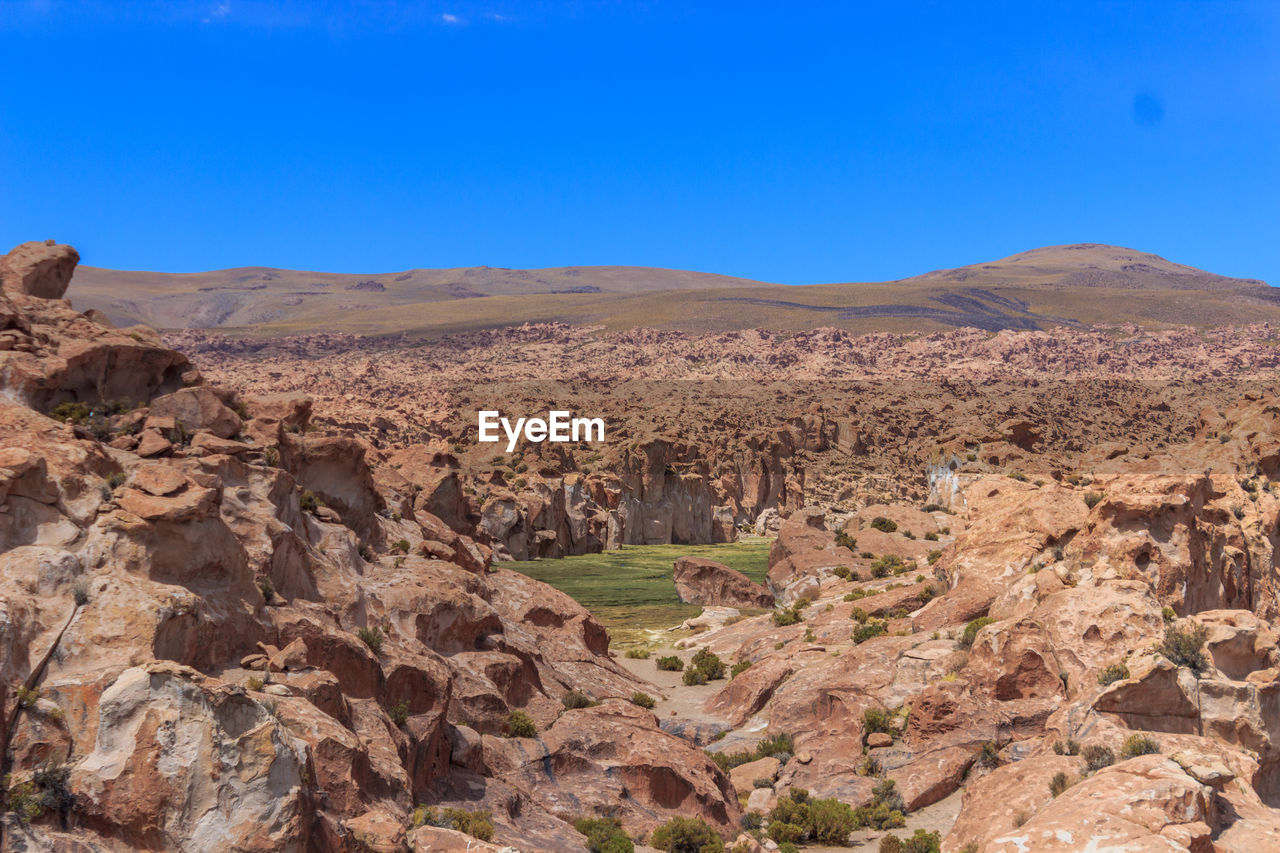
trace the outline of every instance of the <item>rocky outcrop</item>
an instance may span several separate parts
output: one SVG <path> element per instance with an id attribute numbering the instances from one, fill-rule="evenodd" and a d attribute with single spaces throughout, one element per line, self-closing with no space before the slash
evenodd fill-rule
<path id="1" fill-rule="evenodd" d="M 748 608 L 772 608 L 773 596 L 768 590 L 752 581 L 740 572 L 715 561 L 702 558 L 685 556 L 675 560 L 673 578 L 677 594 L 681 601 L 694 604 Z"/>
<path id="2" fill-rule="evenodd" d="M 79 260 L 79 254 L 73 247 L 56 243 L 52 240 L 27 242 L 16 247 L 0 260 L 0 288 L 7 292 L 26 295 L 44 299 L 61 299 L 66 291 Z"/>
<path id="3" fill-rule="evenodd" d="M 566 788 L 602 813 L 627 791 L 629 829 L 651 828 L 662 814 L 700 813 L 728 833 L 740 814 L 728 776 L 626 699 L 648 685 L 611 660 L 607 631 L 573 600 L 533 580 L 490 567 L 490 550 L 423 509 L 409 477 L 380 466 L 370 446 L 349 434 L 313 427 L 310 400 L 300 395 L 245 397 L 206 385 L 183 359 L 140 331 L 135 339 L 77 316 L 63 302 L 20 294 L 3 296 L 10 325 L 41 341 L 30 349 L 0 351 L 7 387 L 0 406 L 0 736 L 9 794 L 35 804 L 25 818 L 3 821 L 1 847 L 36 849 L 296 850 L 403 849 L 416 804 L 475 809 L 477 790 L 489 792 L 496 839 L 522 849 L 557 849 L 580 840 L 560 793 Z M 65 383 L 68 352 L 91 352 L 98 379 L 91 392 Z M 566 714 L 560 698 L 574 688 L 606 702 L 600 708 Z M 518 709 L 534 722 L 536 738 L 506 738 L 510 714 Z M 100 391 L 126 387 L 141 391 L 134 406 L 112 405 Z M 524 753 L 554 755 L 550 779 L 537 761 L 520 770 Z M 60 394 L 70 403 L 50 417 L 39 408 Z M 519 772 L 519 790 L 496 777 Z M 423 845 L 440 833 L 417 831 Z"/>

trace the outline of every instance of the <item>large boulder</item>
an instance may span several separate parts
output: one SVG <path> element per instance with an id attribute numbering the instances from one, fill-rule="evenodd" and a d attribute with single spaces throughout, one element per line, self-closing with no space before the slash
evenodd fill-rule
<path id="1" fill-rule="evenodd" d="M 675 560 L 673 578 L 679 600 L 692 604 L 754 608 L 773 608 L 773 596 L 765 587 L 752 581 L 742 573 L 716 561 L 697 557 L 685 556 Z"/>
<path id="2" fill-rule="evenodd" d="M 26 242 L 14 248 L 4 257 L 0 259 L 0 281 L 5 291 L 48 299 L 59 299 L 63 297 L 71 280 L 75 268 L 79 261 L 79 254 L 73 247 L 50 240 Z"/>

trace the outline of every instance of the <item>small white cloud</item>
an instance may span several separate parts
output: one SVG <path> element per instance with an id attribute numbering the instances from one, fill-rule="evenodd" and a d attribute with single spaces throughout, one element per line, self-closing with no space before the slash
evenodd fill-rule
<path id="1" fill-rule="evenodd" d="M 441 19 L 444 23 L 451 24 L 457 24 L 461 22 L 457 16 L 447 13 L 441 14 Z"/>
<path id="2" fill-rule="evenodd" d="M 229 0 L 223 0 L 223 2 L 217 3 L 210 11 L 209 15 L 201 20 L 204 23 L 210 23 L 216 20 L 222 19 L 228 16 L 230 12 L 230 4 Z"/>
<path id="3" fill-rule="evenodd" d="M 513 19 L 509 16 L 493 12 L 491 12 L 486 15 L 491 20 L 497 22 L 507 22 Z"/>

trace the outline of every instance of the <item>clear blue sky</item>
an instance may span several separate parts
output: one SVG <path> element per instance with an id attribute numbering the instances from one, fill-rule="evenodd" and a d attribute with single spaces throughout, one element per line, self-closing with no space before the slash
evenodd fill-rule
<path id="1" fill-rule="evenodd" d="M 1045 244 L 1093 241 L 1133 246 L 1221 273 L 1280 281 L 1280 2 L 867 3 L 525 2 L 79 2 L 0 0 L 0 242 L 52 237 L 78 245 L 86 264 L 180 271 L 255 264 L 352 272 L 380 272 L 412 267 L 639 264 L 711 271 L 788 283 L 883 279 L 984 260 Z"/>

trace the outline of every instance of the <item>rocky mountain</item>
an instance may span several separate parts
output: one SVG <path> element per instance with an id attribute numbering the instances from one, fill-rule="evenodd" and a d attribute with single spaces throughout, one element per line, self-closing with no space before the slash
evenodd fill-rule
<path id="1" fill-rule="evenodd" d="M 362 441 L 311 426 L 312 404 L 298 394 L 250 395 L 208 385 L 194 366 L 142 327 L 115 330 L 73 310 L 61 298 L 75 254 L 67 247 L 27 243 L 7 258 L 0 316 L 0 695 L 5 787 L 4 850 L 301 850 L 466 849 L 461 833 L 412 821 L 416 805 L 486 813 L 503 842 L 531 850 L 559 849 L 578 833 L 565 821 L 598 810 L 650 828 L 671 814 L 697 814 L 728 832 L 741 812 L 726 778 L 700 749 L 661 729 L 654 714 L 628 701 L 643 683 L 609 658 L 607 634 L 587 611 L 548 587 L 490 564 L 490 551 L 415 505 L 413 484 L 383 481 Z M 560 697 L 574 689 L 598 698 L 594 706 L 566 712 Z"/>
<path id="2" fill-rule="evenodd" d="M 1119 325 L 1046 331 L 970 328 L 928 334 L 602 329 L 547 322 L 415 341 L 335 334 L 246 339 L 193 331 L 162 337 L 63 300 L 76 255 L 68 246 L 22 245 L 0 263 L 0 736 L 4 781 L 1 849 L 64 851 L 200 850 L 521 851 L 682 849 L 672 835 L 743 853 L 861 843 L 892 851 L 896 832 L 949 852 L 1099 849 L 1261 851 L 1280 843 L 1280 571 L 1280 408 L 1276 333 L 1265 323 L 1204 331 Z M 503 566 L 505 558 L 579 553 L 633 543 L 729 541 L 748 530 L 773 536 L 764 586 L 710 561 L 679 560 L 672 593 L 708 605 L 649 658 L 617 656 L 601 623 L 567 596 Z M 534 413 L 554 403 L 606 419 L 604 442 L 520 445 L 511 455 L 474 441 L 478 408 Z M 1182 297 L 1209 305 L 1220 287 L 1186 272 Z"/>
<path id="3" fill-rule="evenodd" d="M 1208 327 L 1280 320 L 1280 300 L 1264 282 L 1220 276 L 1126 248 L 1096 244 L 1040 248 L 999 260 L 890 282 L 785 286 L 709 274 L 636 267 L 571 267 L 536 270 L 492 269 L 419 270 L 373 275 L 340 275 L 254 267 L 190 274 L 118 271 L 85 267 L 76 274 L 77 305 L 102 311 L 115 324 L 144 323 L 160 329 L 223 329 L 242 337 L 267 338 L 325 330 L 366 335 L 405 335 L 428 340 L 447 334 L 547 322 L 602 326 L 616 332 L 642 327 L 698 333 L 758 329 L 797 333 L 828 325 L 855 332 L 934 332 L 959 328 L 1045 330 L 1057 327 L 1134 322 L 1147 328 Z"/>

